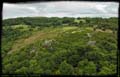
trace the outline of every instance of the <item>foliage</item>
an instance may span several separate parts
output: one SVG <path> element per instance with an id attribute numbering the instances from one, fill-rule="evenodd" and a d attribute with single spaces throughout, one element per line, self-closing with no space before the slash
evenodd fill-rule
<path id="1" fill-rule="evenodd" d="M 118 18 L 78 18 L 62 17 L 64 18 L 53 17 L 49 18 L 45 17 L 26 17 L 22 18 L 23 17 L 19 18 L 9 19 L 3 20 L 2 37 L 2 45 L 1 49 L 2 53 L 2 64 L 3 68 L 2 72 L 6 74 L 22 74 L 48 74 L 55 75 L 53 74 L 60 75 L 107 75 L 114 74 L 116 73 L 117 59 L 117 38 L 118 22 Z M 42 45 L 46 42 L 44 41 L 49 41 L 52 40 L 50 43 L 46 43 L 46 46 L 50 46 L 47 48 Z M 88 44 L 89 41 L 95 41 L 94 45 Z M 87 37 L 89 36 L 86 34 L 90 34 L 91 37 Z"/>

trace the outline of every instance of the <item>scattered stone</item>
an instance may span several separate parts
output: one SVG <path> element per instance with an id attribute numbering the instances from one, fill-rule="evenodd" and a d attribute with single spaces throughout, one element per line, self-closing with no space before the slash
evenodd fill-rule
<path id="1" fill-rule="evenodd" d="M 94 46 L 96 43 L 96 41 L 88 41 L 87 45 Z"/>
<path id="2" fill-rule="evenodd" d="M 45 40 L 45 43 L 44 41 L 43 46 L 47 47 L 51 46 L 51 44 L 52 40 Z"/>
<path id="3" fill-rule="evenodd" d="M 89 38 L 92 37 L 89 32 L 88 34 L 87 32 L 87 35 Z"/>
<path id="4" fill-rule="evenodd" d="M 72 33 L 76 33 L 78 31 L 72 31 Z"/>
<path id="5" fill-rule="evenodd" d="M 45 40 L 42 46 L 47 49 L 51 51 L 55 50 L 54 49 L 52 45 L 55 40 L 54 39 L 52 40 Z"/>
<path id="6" fill-rule="evenodd" d="M 34 53 L 35 52 L 35 48 L 33 48 L 30 52 L 30 53 Z"/>
<path id="7" fill-rule="evenodd" d="M 72 33 L 73 33 L 81 32 L 81 30 L 77 31 L 72 31 Z"/>

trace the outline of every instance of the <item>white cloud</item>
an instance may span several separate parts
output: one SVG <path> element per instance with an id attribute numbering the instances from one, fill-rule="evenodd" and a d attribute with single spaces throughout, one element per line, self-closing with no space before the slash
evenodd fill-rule
<path id="1" fill-rule="evenodd" d="M 111 17 L 113 16 L 118 17 L 118 5 L 120 4 L 113 2 L 82 2 L 78 1 L 80 2 L 72 1 L 60 1 L 56 2 L 48 2 L 34 3 L 30 3 L 12 4 L 4 3 L 3 6 L 3 19 L 8 18 L 20 17 L 31 16 L 47 16 L 49 17 L 54 16 L 63 17 L 67 16 L 72 17 L 88 17 L 86 16 L 91 17 Z"/>
<path id="2" fill-rule="evenodd" d="M 38 8 L 32 7 L 27 7 L 27 9 L 31 10 L 37 14 L 40 12 L 36 9 Z"/>
<path id="3" fill-rule="evenodd" d="M 96 5 L 96 7 L 95 5 L 96 9 L 102 11 L 104 13 L 108 13 L 105 9 L 106 6 L 107 8 L 107 5 Z"/>

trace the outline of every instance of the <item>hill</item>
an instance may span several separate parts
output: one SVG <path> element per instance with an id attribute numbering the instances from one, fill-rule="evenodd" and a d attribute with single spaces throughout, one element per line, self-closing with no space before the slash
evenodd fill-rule
<path id="1" fill-rule="evenodd" d="M 66 17 L 62 18 L 54 17 L 50 18 L 44 17 L 28 17 L 26 18 L 20 18 L 3 20 L 2 41 L 2 57 L 3 73 L 8 74 L 22 74 L 20 73 L 27 74 L 40 74 L 61 75 L 107 75 L 116 74 L 117 60 L 117 39 L 118 19 L 116 18 L 111 18 L 107 19 L 99 18 L 70 18 Z"/>

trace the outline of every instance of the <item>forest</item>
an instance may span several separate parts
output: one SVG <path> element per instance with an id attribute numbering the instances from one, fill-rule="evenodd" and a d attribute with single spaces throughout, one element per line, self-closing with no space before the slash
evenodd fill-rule
<path id="1" fill-rule="evenodd" d="M 59 75 L 93 75 L 109 75 L 116 74 L 117 72 L 117 43 L 118 19 L 117 17 L 105 18 L 98 18 L 100 17 L 92 18 L 86 17 L 82 18 L 64 17 L 61 18 L 57 17 L 20 17 L 18 18 L 4 19 L 2 23 L 2 43 L 1 47 L 2 61 L 2 70 L 3 74 L 28 74 Z"/>

